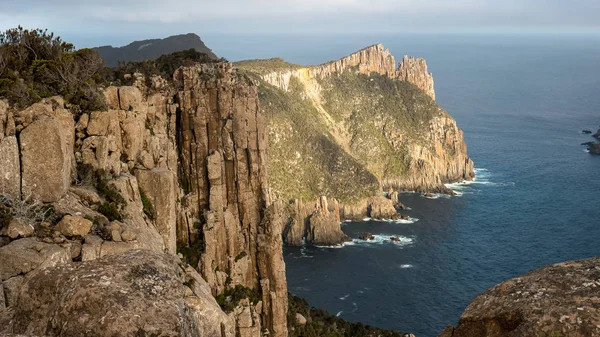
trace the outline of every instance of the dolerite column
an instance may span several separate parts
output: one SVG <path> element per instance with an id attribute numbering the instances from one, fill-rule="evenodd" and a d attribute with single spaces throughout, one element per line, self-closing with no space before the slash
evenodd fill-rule
<path id="1" fill-rule="evenodd" d="M 175 99 L 179 105 L 178 118 L 178 147 L 180 159 L 179 177 L 185 200 L 190 204 L 184 206 L 185 217 L 177 227 L 199 235 L 189 235 L 192 246 L 201 247 L 198 269 L 209 284 L 215 296 L 238 285 L 257 290 L 262 294 L 263 301 L 259 304 L 245 308 L 236 316 L 240 335 L 255 335 L 265 329 L 269 330 L 271 336 L 286 336 L 287 291 L 281 246 L 281 226 L 277 220 L 264 221 L 265 210 L 268 205 L 266 164 L 267 138 L 265 120 L 259 115 L 257 89 L 250 79 L 234 70 L 229 63 L 212 63 L 179 68 L 173 77 L 179 89 Z M 252 320 L 256 313 L 260 314 L 262 322 Z"/>

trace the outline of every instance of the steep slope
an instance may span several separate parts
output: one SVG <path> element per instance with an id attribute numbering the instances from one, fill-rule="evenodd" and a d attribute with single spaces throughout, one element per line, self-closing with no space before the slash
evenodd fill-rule
<path id="1" fill-rule="evenodd" d="M 159 56 L 179 51 L 191 49 L 204 53 L 215 59 L 218 57 L 204 43 L 199 36 L 193 33 L 176 35 L 161 39 L 154 39 L 135 41 L 125 46 L 120 47 L 102 46 L 93 48 L 99 53 L 107 66 L 112 67 L 117 65 L 119 61 L 124 62 L 130 61 L 135 62 L 158 58 Z"/>
<path id="2" fill-rule="evenodd" d="M 395 58 L 381 45 L 374 45 L 339 60 L 316 66 L 304 67 L 285 63 L 281 59 L 242 61 L 235 66 L 254 74 L 258 82 L 263 111 L 269 122 L 270 148 L 273 155 L 269 165 L 271 187 L 275 193 L 286 199 L 316 200 L 324 194 L 346 204 L 355 203 L 384 190 L 431 192 L 448 192 L 443 183 L 473 178 L 473 163 L 468 157 L 462 133 L 451 116 L 438 106 L 434 100 L 433 80 L 424 60 L 405 57 L 396 69 Z M 269 64 L 273 64 L 273 70 L 269 71 Z"/>

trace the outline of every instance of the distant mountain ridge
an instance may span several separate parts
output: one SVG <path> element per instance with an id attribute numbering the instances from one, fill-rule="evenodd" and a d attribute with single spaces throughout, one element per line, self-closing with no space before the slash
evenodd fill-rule
<path id="1" fill-rule="evenodd" d="M 217 56 L 213 53 L 211 49 L 207 47 L 198 35 L 193 33 L 176 35 L 161 39 L 152 39 L 135 41 L 125 46 L 120 47 L 102 46 L 93 48 L 99 53 L 107 66 L 112 67 L 117 66 L 119 61 L 129 61 L 138 62 L 157 58 L 162 55 L 168 54 L 179 51 L 191 49 L 207 54 L 212 58 L 217 59 Z"/>

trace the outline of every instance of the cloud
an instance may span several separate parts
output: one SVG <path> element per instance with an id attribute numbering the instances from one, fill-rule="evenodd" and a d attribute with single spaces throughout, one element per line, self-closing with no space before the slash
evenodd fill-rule
<path id="1" fill-rule="evenodd" d="M 72 36 L 80 38 L 87 37 L 86 41 L 109 37 L 108 42 L 139 38 L 159 37 L 188 31 L 239 34 L 282 33 L 317 33 L 321 32 L 344 33 L 411 31 L 444 31 L 450 28 L 479 29 L 490 29 L 496 27 L 585 27 L 597 29 L 600 25 L 596 14 L 600 12 L 600 1 L 594 0 L 363 0 L 182 0 L 175 1 L 151 0 L 105 0 L 101 1 L 79 0 L 19 0 L 0 0 L 0 30 L 20 24 L 27 27 L 42 27 L 51 29 L 66 37 Z"/>

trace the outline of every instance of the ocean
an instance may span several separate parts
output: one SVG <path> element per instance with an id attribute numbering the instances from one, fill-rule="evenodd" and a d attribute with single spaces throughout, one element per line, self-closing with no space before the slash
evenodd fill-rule
<path id="1" fill-rule="evenodd" d="M 412 209 L 403 213 L 417 219 L 411 223 L 392 223 L 376 221 L 346 222 L 341 227 L 350 237 L 357 238 L 362 231 L 377 235 L 374 243 L 354 242 L 341 248 L 300 247 L 284 249 L 289 290 L 296 295 L 306 298 L 310 304 L 348 320 L 411 333 L 421 337 L 435 337 L 447 324 L 456 324 L 465 307 L 480 293 L 500 282 L 551 263 L 600 255 L 600 156 L 589 155 L 580 144 L 593 139 L 581 133 L 582 129 L 597 130 L 600 126 L 600 36 L 588 35 L 474 35 L 388 34 L 357 36 L 309 36 L 203 37 L 216 53 L 232 61 L 251 58 L 282 57 L 293 63 L 316 64 L 339 58 L 374 43 L 384 43 L 399 61 L 404 54 L 425 58 L 434 77 L 437 103 L 454 117 L 464 131 L 469 153 L 477 169 L 477 179 L 469 184 L 451 185 L 460 195 L 430 199 L 416 194 L 402 194 L 400 200 Z M 401 243 L 391 243 L 389 236 L 401 236 Z"/>

